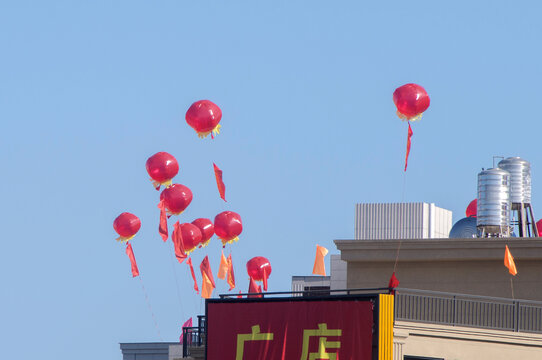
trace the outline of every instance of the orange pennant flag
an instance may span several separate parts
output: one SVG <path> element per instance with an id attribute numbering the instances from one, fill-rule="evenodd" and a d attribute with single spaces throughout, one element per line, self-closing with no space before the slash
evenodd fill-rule
<path id="1" fill-rule="evenodd" d="M 193 268 L 193 264 L 192 263 L 191 258 L 188 258 L 188 259 L 186 262 L 187 265 L 189 265 L 191 273 L 192 279 L 193 277 L 194 285 L 194 290 L 197 292 L 195 293 L 199 293 L 199 289 L 197 283 L 194 270 Z"/>
<path id="2" fill-rule="evenodd" d="M 328 250 L 324 247 L 317 245 L 316 246 L 316 255 L 314 264 L 312 274 L 317 275 L 326 276 L 325 264 L 324 257 L 328 254 Z"/>
<path id="3" fill-rule="evenodd" d="M 158 205 L 158 207 L 160 211 L 159 232 L 164 242 L 167 241 L 168 237 L 167 216 L 165 208 L 165 205 L 163 200 L 161 200 Z"/>
<path id="4" fill-rule="evenodd" d="M 218 275 L 217 275 L 219 279 L 225 280 L 229 270 L 229 268 L 227 260 L 222 251 L 221 257 L 221 261 L 219 267 Z"/>
<path id="5" fill-rule="evenodd" d="M 230 287 L 229 290 L 230 291 L 235 288 L 235 280 L 233 266 L 231 254 L 230 254 L 227 259 L 228 267 L 227 281 Z"/>
<path id="6" fill-rule="evenodd" d="M 208 276 L 204 273 L 202 273 L 202 286 L 201 297 L 206 299 L 211 298 L 212 294 L 214 288 Z"/>
<path id="7" fill-rule="evenodd" d="M 208 256 L 206 256 L 202 261 L 200 265 L 200 270 L 202 274 L 202 287 L 201 296 L 204 298 L 210 298 L 212 294 L 213 289 L 216 288 L 209 261 Z"/>
<path id="8" fill-rule="evenodd" d="M 130 259 L 131 265 L 132 276 L 135 277 L 139 276 L 139 272 L 134 254 L 132 247 L 130 243 L 127 243 L 126 249 L 126 253 Z"/>
<path id="9" fill-rule="evenodd" d="M 514 276 L 517 274 L 517 270 L 515 264 L 514 259 L 507 245 L 506 245 L 505 249 L 504 264 L 508 269 L 510 274 Z"/>
<path id="10" fill-rule="evenodd" d="M 252 294 L 256 294 L 261 293 L 261 287 L 256 284 L 255 280 L 251 277 L 250 278 L 248 293 Z M 263 296 L 261 295 L 249 295 L 246 297 L 251 298 L 258 298 Z"/>
<path id="11" fill-rule="evenodd" d="M 221 169 L 213 163 L 214 171 L 218 189 L 220 197 L 225 201 L 226 201 L 225 196 L 225 189 L 226 191 L 225 185 L 222 179 L 222 175 L 223 173 Z"/>
<path id="12" fill-rule="evenodd" d="M 172 242 L 174 243 L 174 247 L 175 255 L 180 264 L 181 263 L 187 258 L 187 254 L 185 253 L 180 224 L 178 220 L 174 225 L 174 229 L 172 235 Z"/>

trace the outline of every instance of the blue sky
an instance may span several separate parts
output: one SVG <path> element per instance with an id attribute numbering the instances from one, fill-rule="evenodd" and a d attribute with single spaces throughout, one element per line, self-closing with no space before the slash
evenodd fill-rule
<path id="1" fill-rule="evenodd" d="M 177 156 L 181 169 L 176 181 L 191 187 L 195 199 L 181 218 L 187 221 L 232 209 L 242 215 L 245 231 L 232 249 L 238 286 L 244 291 L 249 286 L 244 263 L 253 256 L 267 256 L 274 267 L 269 284 L 271 291 L 290 290 L 290 276 L 310 274 L 317 242 L 337 254 L 333 239 L 353 238 L 355 202 L 401 202 L 406 125 L 397 118 L 392 100 L 393 89 L 409 81 L 423 85 L 431 96 L 431 105 L 421 122 L 413 124 L 414 135 L 404 200 L 433 202 L 452 211 L 457 222 L 476 193 L 476 176 L 482 167 L 491 167 L 493 155 L 520 156 L 532 162 L 534 211 L 536 216 L 542 184 L 542 158 L 538 147 L 541 88 L 539 2 L 476 1 L 435 2 L 289 1 L 23 1 L 0 1 L 0 98 L 2 186 L 1 191 L 0 305 L 2 352 L 4 358 L 33 359 L 120 359 L 119 342 L 159 341 L 139 280 L 132 279 L 123 246 L 115 242 L 112 220 L 124 210 L 137 214 L 144 224 L 132 245 L 163 340 L 176 341 L 183 320 L 203 312 L 203 302 L 193 293 L 187 267 L 173 262 L 170 243 L 163 244 L 158 234 L 158 193 L 153 190 L 145 170 L 145 159 L 161 150 Z M 209 98 L 223 108 L 222 133 L 214 140 L 200 140 L 184 121 L 184 113 L 193 101 Z M 215 237 L 208 248 L 193 255 L 196 268 L 207 253 L 216 272 L 221 248 Z M 229 203 L 220 201 L 212 171 L 212 161 L 223 169 Z M 216 294 L 228 290 L 220 280 Z"/>

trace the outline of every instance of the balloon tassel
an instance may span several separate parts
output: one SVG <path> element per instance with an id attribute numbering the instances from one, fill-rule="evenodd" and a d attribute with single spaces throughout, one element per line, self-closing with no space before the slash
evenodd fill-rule
<path id="1" fill-rule="evenodd" d="M 236 237 L 230 240 L 226 240 L 222 239 L 221 240 L 223 244 L 223 248 L 225 248 L 225 245 L 228 244 L 233 244 L 231 243 L 239 241 L 239 237 L 236 236 Z"/>
<path id="2" fill-rule="evenodd" d="M 207 241 L 200 244 L 199 248 L 205 248 L 209 244 L 211 239 L 208 239 Z"/>
<path id="3" fill-rule="evenodd" d="M 214 136 L 218 135 L 220 132 L 221 125 L 219 123 L 213 130 L 205 132 L 197 132 L 198 137 L 202 139 L 208 136 L 209 135 L 211 135 L 211 138 L 214 139 Z"/>
<path id="4" fill-rule="evenodd" d="M 410 117 L 406 115 L 401 113 L 397 110 L 396 113 L 399 118 L 403 121 L 418 121 L 422 119 L 422 113 L 419 114 L 415 116 Z"/>
<path id="5" fill-rule="evenodd" d="M 116 238 L 116 241 L 118 241 L 122 243 L 127 242 L 133 238 L 134 238 L 135 234 L 134 235 L 127 237 L 120 236 Z"/>
<path id="6" fill-rule="evenodd" d="M 150 180 L 152 183 L 155 190 L 159 191 L 161 186 L 167 187 L 166 188 L 171 186 L 172 184 L 172 180 L 169 180 L 165 182 L 161 183 L 157 181 L 156 181 L 151 178 Z"/>

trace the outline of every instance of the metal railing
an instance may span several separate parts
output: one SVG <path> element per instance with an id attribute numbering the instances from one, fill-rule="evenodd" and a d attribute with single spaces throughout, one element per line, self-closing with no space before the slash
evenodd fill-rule
<path id="1" fill-rule="evenodd" d="M 542 302 L 478 296 L 407 289 L 397 289 L 395 299 L 395 320 L 400 320 L 457 326 L 476 327 L 501 330 L 542 333 Z"/>
<path id="2" fill-rule="evenodd" d="M 206 317 L 203 315 L 198 315 L 198 327 L 183 327 L 182 332 L 183 330 L 183 358 L 191 355 L 191 350 L 196 347 L 201 347 L 205 345 L 205 339 Z"/>
<path id="3" fill-rule="evenodd" d="M 300 296 L 309 297 L 327 297 L 337 295 L 355 295 L 366 294 L 385 293 L 388 294 L 392 290 L 388 288 L 358 288 L 356 289 L 338 289 L 334 290 L 326 289 L 315 289 L 299 291 L 272 292 L 254 293 L 226 294 L 221 294 L 218 296 L 222 299 L 247 298 L 256 298 L 283 297 L 287 296 L 296 297 Z"/>

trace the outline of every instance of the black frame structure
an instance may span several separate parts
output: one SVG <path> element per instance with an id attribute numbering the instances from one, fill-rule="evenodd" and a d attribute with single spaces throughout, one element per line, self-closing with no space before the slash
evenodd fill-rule
<path id="1" fill-rule="evenodd" d="M 373 288 L 371 289 L 354 289 L 331 291 L 332 292 L 342 293 L 338 295 L 332 295 L 316 296 L 312 290 L 310 296 L 291 296 L 305 293 L 304 291 L 294 292 L 279 292 L 257 293 L 235 294 L 221 294 L 219 299 L 206 299 L 205 308 L 206 320 L 208 323 L 207 312 L 209 303 L 240 303 L 271 302 L 322 301 L 350 301 L 355 300 L 370 301 L 373 305 L 372 354 L 372 360 L 378 360 L 379 342 L 378 333 L 379 335 L 379 294 L 390 294 L 390 288 Z M 205 360 L 215 360 L 217 359 L 207 359 L 207 341 L 205 341 Z M 206 325 L 205 330 L 205 339 L 207 339 L 207 331 L 208 327 Z M 325 290 L 327 294 L 331 290 Z M 238 296 L 243 296 L 243 298 L 238 298 Z"/>

